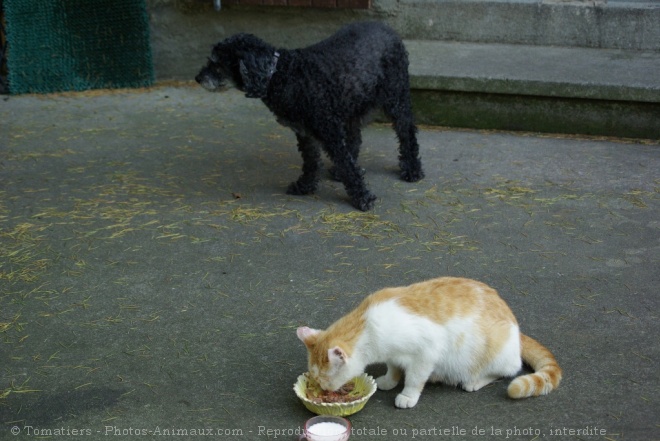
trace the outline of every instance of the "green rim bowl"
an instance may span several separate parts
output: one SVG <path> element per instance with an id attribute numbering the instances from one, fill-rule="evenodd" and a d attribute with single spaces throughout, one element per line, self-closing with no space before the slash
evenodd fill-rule
<path id="1" fill-rule="evenodd" d="M 352 379 L 355 385 L 354 391 L 351 393 L 361 396 L 361 398 L 352 402 L 342 403 L 316 403 L 308 399 L 306 396 L 308 378 L 307 374 L 301 374 L 298 378 L 293 388 L 295 393 L 307 409 L 316 414 L 321 415 L 344 416 L 351 415 L 363 409 L 369 399 L 375 392 L 377 388 L 374 378 L 365 373 Z"/>

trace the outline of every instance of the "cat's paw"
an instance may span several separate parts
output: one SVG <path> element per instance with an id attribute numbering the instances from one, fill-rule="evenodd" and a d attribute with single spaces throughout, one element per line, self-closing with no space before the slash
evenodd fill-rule
<path id="1" fill-rule="evenodd" d="M 397 386 L 398 382 L 399 381 L 395 380 L 387 375 L 384 375 L 379 377 L 374 381 L 376 381 L 377 387 L 379 390 L 390 390 Z"/>
<path id="2" fill-rule="evenodd" d="M 395 406 L 398 408 L 410 408 L 414 407 L 417 403 L 420 395 L 418 394 L 414 397 L 410 397 L 401 393 L 395 398 Z"/>

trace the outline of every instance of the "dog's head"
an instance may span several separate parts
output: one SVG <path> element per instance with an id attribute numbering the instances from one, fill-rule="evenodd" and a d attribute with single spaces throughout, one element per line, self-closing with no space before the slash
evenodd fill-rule
<path id="1" fill-rule="evenodd" d="M 212 91 L 223 90 L 228 83 L 245 92 L 247 97 L 256 98 L 263 98 L 266 94 L 268 83 L 273 72 L 276 61 L 274 48 L 251 34 L 238 34 L 222 41 L 213 47 L 211 55 L 208 59 L 207 65 L 203 67 L 195 78 L 198 83 L 206 89 Z"/>

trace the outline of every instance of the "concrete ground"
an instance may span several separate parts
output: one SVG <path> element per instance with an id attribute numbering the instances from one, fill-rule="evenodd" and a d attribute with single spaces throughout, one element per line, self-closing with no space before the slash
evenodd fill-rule
<path id="1" fill-rule="evenodd" d="M 374 211 L 365 214 L 352 209 L 340 184 L 325 178 L 316 196 L 288 197 L 283 190 L 298 175 L 301 162 L 291 132 L 279 126 L 261 102 L 245 99 L 236 91 L 213 95 L 191 85 L 139 91 L 94 92 L 68 95 L 4 97 L 0 104 L 0 405 L 0 439 L 31 439 L 41 436 L 104 439 L 109 435 L 146 439 L 177 432 L 177 439 L 202 439 L 207 433 L 222 439 L 296 439 L 295 432 L 311 416 L 291 391 L 296 377 L 306 369 L 306 352 L 294 333 L 299 325 L 325 327 L 375 290 L 444 275 L 465 276 L 487 282 L 500 291 L 518 317 L 522 330 L 552 349 L 564 371 L 564 382 L 549 396 L 518 401 L 506 399 L 506 379 L 474 393 L 440 385 L 429 386 L 414 410 L 395 410 L 393 402 L 398 390 L 376 393 L 362 412 L 351 417 L 355 440 L 455 439 L 460 440 L 502 439 L 660 440 L 658 284 L 660 280 L 660 149 L 657 143 L 512 133 L 442 130 L 423 126 L 419 135 L 426 178 L 415 185 L 398 180 L 395 136 L 387 125 L 366 127 L 361 161 L 370 187 L 379 197 Z M 379 375 L 383 366 L 373 366 L 368 372 Z"/>

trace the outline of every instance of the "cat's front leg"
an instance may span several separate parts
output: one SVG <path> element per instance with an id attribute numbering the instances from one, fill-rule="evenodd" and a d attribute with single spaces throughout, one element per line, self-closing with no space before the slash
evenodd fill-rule
<path id="1" fill-rule="evenodd" d="M 407 387 L 395 398 L 395 406 L 398 408 L 410 408 L 414 407 L 417 403 L 421 394 L 421 389 L 414 388 L 414 390 Z"/>
<path id="2" fill-rule="evenodd" d="M 387 370 L 386 374 L 377 378 L 376 382 L 378 389 L 383 390 L 390 390 L 397 386 L 400 380 L 401 376 L 401 370 L 397 367 L 391 364 L 387 364 Z"/>
<path id="3" fill-rule="evenodd" d="M 416 369 L 412 369 L 406 370 L 405 385 L 402 391 L 395 399 L 395 406 L 399 408 L 411 408 L 415 406 L 418 401 L 425 384 L 432 372 L 432 368 L 426 369 L 418 366 Z"/>

